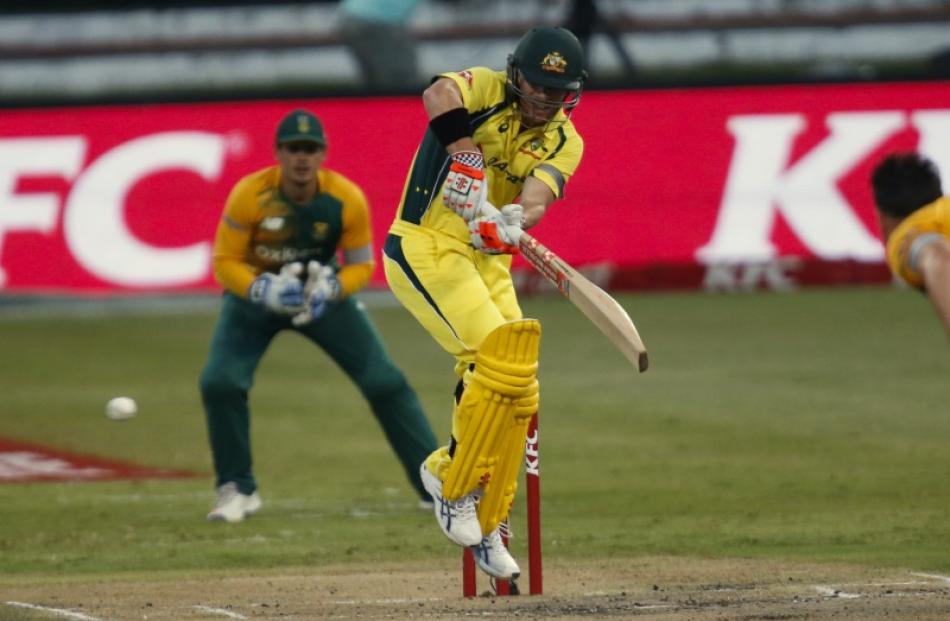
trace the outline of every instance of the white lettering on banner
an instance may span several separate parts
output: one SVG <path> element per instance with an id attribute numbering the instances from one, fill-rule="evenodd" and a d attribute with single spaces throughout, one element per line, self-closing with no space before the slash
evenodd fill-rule
<path id="1" fill-rule="evenodd" d="M 165 170 L 183 168 L 197 173 L 212 182 L 220 175 L 225 145 L 221 135 L 202 132 L 167 132 L 136 138 L 113 149 L 96 160 L 78 179 L 69 197 L 64 217 L 64 236 L 74 256 L 84 268 L 101 279 L 127 286 L 157 286 L 180 285 L 202 280 L 210 267 L 211 243 L 206 241 L 179 248 L 158 248 L 145 243 L 133 235 L 126 225 L 124 215 L 125 198 L 135 182 L 150 174 Z"/>
<path id="2" fill-rule="evenodd" d="M 919 152 L 933 161 L 941 172 L 945 188 L 950 181 L 950 110 L 929 110 L 927 111 L 917 111 L 911 114 L 911 123 L 918 130 L 920 137 L 918 148 Z"/>
<path id="3" fill-rule="evenodd" d="M 774 211 L 780 212 L 801 241 L 817 256 L 827 260 L 852 259 L 867 261 L 883 261 L 883 248 L 879 240 L 862 224 L 836 186 L 837 181 L 885 139 L 906 126 L 905 114 L 899 112 L 831 113 L 826 120 L 831 135 L 791 167 L 787 167 L 794 139 L 806 126 L 803 115 L 764 115 L 731 117 L 727 123 L 728 130 L 735 136 L 736 144 L 717 221 L 710 241 L 696 252 L 697 259 L 706 264 L 768 261 L 776 256 L 776 249 L 769 239 L 774 222 Z"/>
<path id="4" fill-rule="evenodd" d="M 59 199 L 57 195 L 50 193 L 35 192 L 27 194 L 16 194 L 15 190 L 18 178 L 28 176 L 55 176 L 70 181 L 80 172 L 86 150 L 86 142 L 82 137 L 70 136 L 63 137 L 24 138 L 0 140 L 0 256 L 2 256 L 3 239 L 6 233 L 18 231 L 36 231 L 47 235 L 55 230 L 58 219 Z M 0 288 L 6 282 L 6 274 L 0 266 Z"/>
<path id="5" fill-rule="evenodd" d="M 715 263 L 707 266 L 703 281 L 703 288 L 713 292 L 720 291 L 724 292 L 753 291 L 762 288 L 778 291 L 788 291 L 796 288 L 796 283 L 792 274 L 799 269 L 802 263 L 798 257 L 782 257 L 771 261 L 754 263 Z"/>

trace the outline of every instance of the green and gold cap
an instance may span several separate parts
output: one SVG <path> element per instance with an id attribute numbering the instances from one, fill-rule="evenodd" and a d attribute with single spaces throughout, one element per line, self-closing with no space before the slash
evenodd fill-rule
<path id="1" fill-rule="evenodd" d="M 327 143 L 323 127 L 320 121 L 314 114 L 302 109 L 297 109 L 287 114 L 278 126 L 276 134 L 276 143 L 279 145 L 291 142 L 313 142 L 325 147 Z"/>

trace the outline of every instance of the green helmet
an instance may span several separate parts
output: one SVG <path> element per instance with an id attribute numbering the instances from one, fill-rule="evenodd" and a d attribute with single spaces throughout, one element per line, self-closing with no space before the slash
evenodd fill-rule
<path id="1" fill-rule="evenodd" d="M 555 88 L 579 92 L 587 76 L 584 66 L 584 52 L 581 44 L 573 33 L 563 27 L 542 26 L 532 28 L 520 40 L 513 53 L 508 58 L 509 78 L 513 80 L 515 70 L 520 71 L 524 78 L 534 86 Z"/>

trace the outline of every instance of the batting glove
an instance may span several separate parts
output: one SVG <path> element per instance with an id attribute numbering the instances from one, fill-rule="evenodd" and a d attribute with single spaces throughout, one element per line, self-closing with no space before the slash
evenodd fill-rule
<path id="1" fill-rule="evenodd" d="M 267 272 L 263 273 L 254 280 L 248 289 L 248 298 L 251 302 L 262 306 L 272 312 L 283 315 L 293 315 L 300 312 L 304 306 L 304 287 L 300 279 L 303 269 L 302 263 L 291 263 L 283 266 L 278 274 Z"/>
<path id="2" fill-rule="evenodd" d="M 307 268 L 308 276 L 304 291 L 305 304 L 303 310 L 292 318 L 293 325 L 300 327 L 308 324 L 319 318 L 326 311 L 328 304 L 340 298 L 341 286 L 332 267 L 323 265 L 317 261 L 309 261 Z"/>
<path id="3" fill-rule="evenodd" d="M 487 194 L 487 181 L 485 176 L 483 155 L 477 151 L 459 151 L 450 156 L 451 162 L 443 191 L 443 201 L 446 206 L 460 216 L 468 223 L 479 215 L 479 210 Z"/>
<path id="4" fill-rule="evenodd" d="M 471 243 L 478 250 L 486 254 L 519 254 L 518 246 L 523 230 L 523 207 L 518 204 L 512 204 L 506 205 L 499 210 L 486 202 L 482 209 L 484 214 L 469 222 L 469 228 Z"/>

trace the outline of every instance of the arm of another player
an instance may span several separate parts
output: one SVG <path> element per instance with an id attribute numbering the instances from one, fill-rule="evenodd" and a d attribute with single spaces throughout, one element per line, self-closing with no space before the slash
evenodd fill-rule
<path id="1" fill-rule="evenodd" d="M 213 247 L 213 272 L 218 282 L 226 289 L 238 296 L 247 299 L 250 286 L 258 275 L 257 270 L 247 262 L 246 257 L 253 229 L 257 219 L 257 209 L 253 201 L 248 200 L 249 195 L 245 190 L 245 182 L 238 183 L 230 193 L 216 231 Z"/>
<path id="2" fill-rule="evenodd" d="M 339 245 L 343 255 L 343 265 L 337 274 L 341 287 L 339 297 L 347 297 L 359 291 L 368 284 L 375 266 L 372 233 L 368 202 L 362 190 L 355 184 L 349 184 L 345 192 L 342 216 L 342 232 Z"/>
<path id="3" fill-rule="evenodd" d="M 937 314 L 948 335 L 950 335 L 950 240 L 940 237 L 922 247 L 919 252 L 918 263 L 923 276 L 928 296 Z"/>

